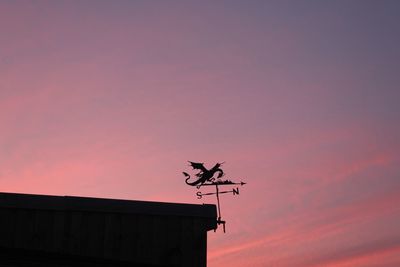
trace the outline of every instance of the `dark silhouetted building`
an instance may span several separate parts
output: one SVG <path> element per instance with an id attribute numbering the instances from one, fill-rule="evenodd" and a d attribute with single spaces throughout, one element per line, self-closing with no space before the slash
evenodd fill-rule
<path id="1" fill-rule="evenodd" d="M 167 203 L 123 200 L 76 197 L 68 197 L 4 193 L 0 193 L 0 267 L 50 266 L 54 267 L 63 266 L 111 267 L 126 266 L 185 266 L 206 267 L 207 239 L 207 231 L 211 230 L 216 228 L 216 205 L 202 205 Z"/>

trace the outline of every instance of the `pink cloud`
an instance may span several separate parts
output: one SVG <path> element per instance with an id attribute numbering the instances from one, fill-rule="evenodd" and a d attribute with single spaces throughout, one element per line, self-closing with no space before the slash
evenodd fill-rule
<path id="1" fill-rule="evenodd" d="M 398 190 L 378 199 L 375 198 L 334 209 L 327 210 L 324 212 L 306 212 L 298 215 L 290 219 L 286 218 L 282 223 L 283 224 L 280 230 L 261 238 L 254 237 L 250 240 L 244 241 L 240 245 L 218 247 L 209 252 L 209 256 L 210 266 L 219 266 L 217 262 L 225 262 L 232 258 L 234 259 L 242 254 L 252 254 L 252 252 L 265 250 L 270 252 L 253 260 L 247 259 L 247 266 L 261 266 L 268 263 L 279 261 L 282 266 L 309 266 L 310 263 L 299 264 L 303 261 L 300 259 L 305 257 L 312 261 L 319 257 L 311 252 L 305 252 L 302 248 L 310 246 L 312 247 L 324 245 L 325 247 L 321 253 L 330 254 L 335 254 L 337 249 L 334 244 L 336 244 L 338 239 L 342 235 L 349 231 L 356 231 L 358 225 L 362 225 L 369 222 L 373 223 L 378 218 L 384 218 L 393 214 L 399 213 L 398 203 L 400 202 L 400 195 Z M 278 248 L 285 248 L 285 253 Z M 353 245 L 349 240 L 349 244 L 344 247 Z M 369 238 L 365 235 L 366 243 Z M 294 259 L 291 254 L 297 255 Z M 373 239 L 377 237 L 368 237 Z M 307 253 L 303 256 L 301 253 Z M 232 262 L 232 266 L 236 266 Z"/>
<path id="2" fill-rule="evenodd" d="M 352 267 L 377 266 L 374 264 L 378 264 L 378 266 L 384 266 L 384 264 L 391 264 L 391 267 L 400 263 L 400 257 L 398 256 L 400 252 L 400 238 L 396 239 L 386 240 L 370 244 L 365 244 L 359 247 L 347 248 L 343 250 L 337 252 L 332 255 L 318 259 L 316 263 L 310 263 L 303 266 L 317 267 L 321 266 L 330 267 Z M 395 262 L 388 263 L 394 255 L 395 257 Z"/>

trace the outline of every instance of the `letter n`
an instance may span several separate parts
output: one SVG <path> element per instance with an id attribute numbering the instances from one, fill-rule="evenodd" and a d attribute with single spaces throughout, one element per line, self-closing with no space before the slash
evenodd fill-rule
<path id="1" fill-rule="evenodd" d="M 234 189 L 233 187 L 232 193 L 233 191 L 233 195 L 239 195 L 239 188 Z"/>

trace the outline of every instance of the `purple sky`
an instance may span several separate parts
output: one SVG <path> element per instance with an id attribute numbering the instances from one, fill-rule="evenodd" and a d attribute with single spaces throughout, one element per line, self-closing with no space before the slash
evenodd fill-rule
<path id="1" fill-rule="evenodd" d="M 317 266 L 356 267 L 400 266 L 400 87 L 400 1 L 116 1 L 0 1 L 0 191 L 42 194 L 86 196 L 191 203 L 215 203 L 213 198 L 196 200 L 195 189 L 186 186 L 181 171 L 190 171 L 187 160 L 205 162 L 207 167 L 225 160 L 223 167 L 229 179 L 248 181 L 239 196 L 223 196 L 222 203 L 228 234 L 209 232 L 208 263 L 210 267 L 234 266 L 261 267 Z"/>

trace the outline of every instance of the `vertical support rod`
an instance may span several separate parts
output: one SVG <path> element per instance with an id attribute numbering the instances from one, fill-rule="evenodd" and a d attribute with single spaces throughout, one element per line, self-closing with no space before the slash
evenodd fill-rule
<path id="1" fill-rule="evenodd" d="M 222 224 L 223 226 L 223 230 L 225 234 L 225 221 L 222 221 L 221 216 L 221 212 L 219 196 L 219 191 L 218 184 L 214 184 L 216 185 L 216 194 L 217 200 L 218 214 L 218 218 L 217 222 L 218 224 Z"/>
<path id="2" fill-rule="evenodd" d="M 222 219 L 221 218 L 220 204 L 219 195 L 219 191 L 218 184 L 216 184 L 216 195 L 217 199 L 218 213 L 218 220 Z"/>

